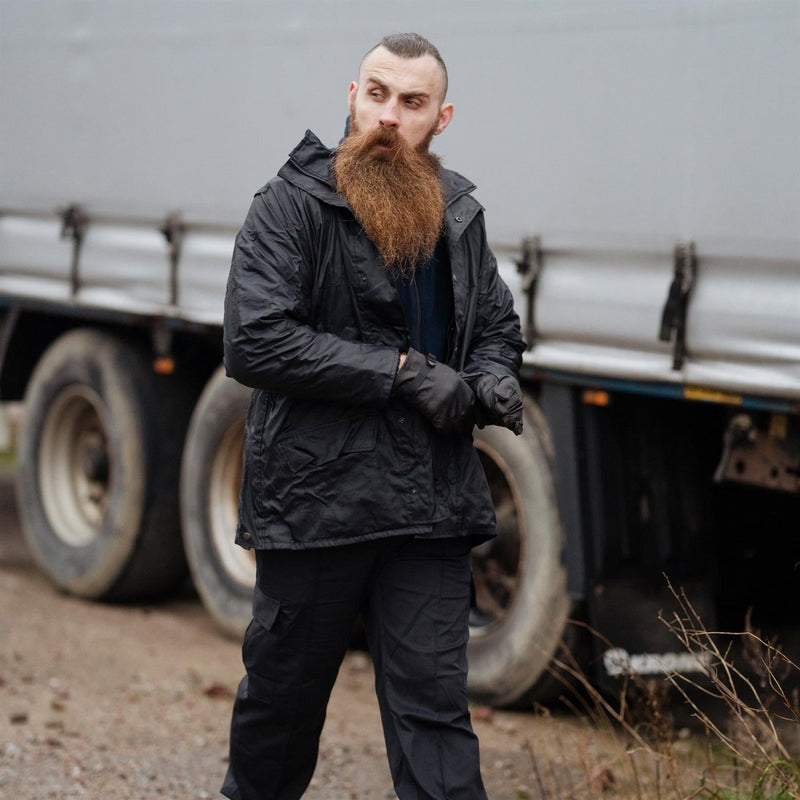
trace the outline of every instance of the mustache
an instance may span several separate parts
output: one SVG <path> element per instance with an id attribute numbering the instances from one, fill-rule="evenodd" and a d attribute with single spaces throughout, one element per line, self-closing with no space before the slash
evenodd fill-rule
<path id="1" fill-rule="evenodd" d="M 385 161 L 396 163 L 408 157 L 415 151 L 398 132 L 395 128 L 381 126 L 373 129 L 351 131 L 348 137 L 349 146 L 354 157 L 378 157 Z M 373 152 L 376 147 L 385 148 L 384 152 L 377 154 Z"/>

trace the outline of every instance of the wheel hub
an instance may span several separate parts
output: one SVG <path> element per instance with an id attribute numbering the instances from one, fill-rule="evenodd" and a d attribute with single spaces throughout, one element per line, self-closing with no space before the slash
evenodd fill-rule
<path id="1" fill-rule="evenodd" d="M 105 450 L 98 447 L 89 447 L 84 452 L 81 461 L 82 470 L 86 479 L 91 482 L 98 482 L 103 483 L 107 482 L 109 475 L 109 465 L 108 456 Z"/>
<path id="2" fill-rule="evenodd" d="M 99 536 L 112 484 L 107 426 L 104 421 L 103 404 L 99 396 L 89 387 L 76 384 L 65 388 L 55 399 L 42 430 L 39 460 L 39 483 L 44 509 L 54 532 L 63 542 L 73 547 L 87 546 Z"/>

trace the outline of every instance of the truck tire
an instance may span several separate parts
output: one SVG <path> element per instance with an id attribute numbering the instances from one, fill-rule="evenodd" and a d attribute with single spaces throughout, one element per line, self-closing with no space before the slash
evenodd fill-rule
<path id="1" fill-rule="evenodd" d="M 57 587 L 83 598 L 121 601 L 158 596 L 187 574 L 179 531 L 179 517 L 176 497 L 180 449 L 187 413 L 181 392 L 166 392 L 168 378 L 153 374 L 144 352 L 106 332 L 77 328 L 56 339 L 38 362 L 27 388 L 22 429 L 19 437 L 17 495 L 23 532 L 35 561 Z"/>
<path id="2" fill-rule="evenodd" d="M 242 469 L 242 450 L 244 425 L 251 390 L 226 377 L 221 366 L 213 375 L 200 397 L 190 422 L 184 453 L 181 481 L 181 510 L 184 545 L 195 586 L 205 606 L 221 630 L 231 636 L 240 637 L 251 617 L 252 592 L 255 581 L 255 561 L 252 551 L 245 550 L 234 543 Z"/>
<path id="3" fill-rule="evenodd" d="M 490 427 L 475 432 L 475 446 L 479 452 L 490 487 L 498 521 L 498 537 L 473 550 L 473 571 L 476 593 L 476 606 L 471 617 L 468 653 L 469 669 L 468 688 L 473 699 L 496 707 L 523 706 L 531 702 L 552 700 L 560 683 L 547 671 L 564 635 L 571 604 L 567 589 L 566 571 L 562 561 L 563 537 L 552 474 L 548 430 L 543 415 L 533 403 L 527 402 L 524 433 L 518 437 L 504 428 Z"/>

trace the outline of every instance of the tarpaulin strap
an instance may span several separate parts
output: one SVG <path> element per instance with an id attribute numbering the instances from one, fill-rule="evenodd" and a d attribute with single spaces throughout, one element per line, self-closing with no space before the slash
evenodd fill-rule
<path id="1" fill-rule="evenodd" d="M 169 249 L 170 271 L 170 303 L 177 306 L 179 300 L 178 293 L 178 268 L 183 241 L 186 231 L 186 226 L 182 221 L 179 211 L 168 214 L 159 230 L 165 236 Z"/>
<path id="2" fill-rule="evenodd" d="M 77 294 L 80 282 L 79 277 L 79 269 L 80 251 L 89 221 L 85 212 L 79 204 L 72 204 L 64 209 L 62 213 L 62 223 L 61 238 L 71 238 L 73 244 L 70 271 L 70 286 L 73 297 Z"/>
<path id="3" fill-rule="evenodd" d="M 516 261 L 517 269 L 522 276 L 522 291 L 526 295 L 527 301 L 523 335 L 528 350 L 532 349 L 538 336 L 535 319 L 535 304 L 539 278 L 543 264 L 543 253 L 540 236 L 533 236 L 523 239 L 521 258 Z"/>
<path id="4" fill-rule="evenodd" d="M 674 275 L 663 310 L 659 335 L 660 341 L 673 341 L 673 370 L 681 370 L 687 356 L 686 333 L 689 297 L 696 278 L 697 262 L 694 242 L 680 243 L 675 247 L 674 262 L 675 266 Z"/>

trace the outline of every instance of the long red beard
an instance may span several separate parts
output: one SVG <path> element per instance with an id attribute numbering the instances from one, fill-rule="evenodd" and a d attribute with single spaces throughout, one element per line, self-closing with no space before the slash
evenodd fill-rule
<path id="1" fill-rule="evenodd" d="M 395 129 L 381 127 L 362 132 L 353 126 L 350 132 L 340 145 L 334 157 L 334 173 L 338 190 L 348 202 L 369 238 L 374 242 L 387 268 L 395 275 L 412 273 L 417 263 L 429 259 L 442 232 L 445 206 L 439 175 L 440 162 L 438 157 L 426 151 L 433 133 L 417 148 L 410 147 Z"/>

